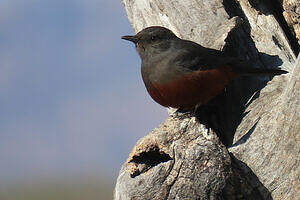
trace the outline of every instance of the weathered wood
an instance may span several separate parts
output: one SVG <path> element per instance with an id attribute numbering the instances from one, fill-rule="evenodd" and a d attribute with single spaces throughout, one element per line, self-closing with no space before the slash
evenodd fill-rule
<path id="1" fill-rule="evenodd" d="M 300 169 L 299 165 L 300 139 L 300 75 L 300 56 L 295 66 L 291 72 L 290 76 L 284 77 L 276 77 L 260 92 L 260 96 L 252 102 L 247 109 L 248 116 L 244 118 L 236 132 L 234 140 L 236 144 L 228 150 L 237 158 L 248 165 L 266 188 L 270 191 L 274 199 L 296 199 L 300 197 Z M 246 135 L 245 130 L 250 130 Z"/>
<path id="2" fill-rule="evenodd" d="M 203 199 L 216 199 L 218 195 L 222 190 L 230 173 L 230 157 L 226 148 L 219 141 L 217 136 L 212 133 L 208 133 L 204 127 L 196 122 L 195 118 L 188 118 L 182 119 L 170 117 L 162 125 L 140 140 L 138 142 L 131 153 L 127 161 L 121 169 L 117 182 L 115 190 L 115 199 L 193 199 L 196 197 Z"/>
<path id="3" fill-rule="evenodd" d="M 284 10 L 283 15 L 291 30 L 292 34 L 294 34 L 298 41 L 299 46 L 300 44 L 300 2 L 297 0 L 283 0 L 282 5 Z"/>
<path id="4" fill-rule="evenodd" d="M 179 37 L 195 41 L 206 47 L 222 49 L 229 54 L 252 62 L 254 67 L 261 67 L 270 68 L 280 66 L 292 73 L 274 78 L 269 77 L 249 78 L 241 78 L 231 83 L 223 94 L 212 101 L 214 112 L 205 113 L 205 118 L 210 126 L 209 130 L 201 124 L 204 119 L 175 114 L 171 111 L 170 117 L 163 124 L 143 138 L 136 144 L 122 168 L 117 181 L 114 195 L 115 199 L 230 199 L 287 199 L 299 196 L 299 133 L 299 89 L 299 64 L 295 67 L 295 56 L 288 40 L 276 19 L 272 14 L 260 10 L 268 11 L 268 7 L 262 2 L 258 1 L 254 8 L 247 0 L 213 0 L 209 1 L 201 0 L 186 0 L 182 1 L 170 0 L 122 0 L 130 22 L 136 32 L 151 25 L 162 25 L 174 31 Z M 228 146 L 233 145 L 228 151 L 222 143 Z M 259 92 L 260 87 L 264 89 Z"/>

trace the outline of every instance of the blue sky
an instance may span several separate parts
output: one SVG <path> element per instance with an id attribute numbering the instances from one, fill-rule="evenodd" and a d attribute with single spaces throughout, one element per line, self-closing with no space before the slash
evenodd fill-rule
<path id="1" fill-rule="evenodd" d="M 146 92 L 140 76 L 140 60 L 134 49 L 133 45 L 120 39 L 121 35 L 133 34 L 124 10 L 120 1 L 88 0 L 2 0 L 0 4 L 0 151 L 1 168 L 0 173 L 0 180 L 32 179 L 33 177 L 56 176 L 61 174 L 80 175 L 91 171 L 103 173 L 115 179 L 121 165 L 126 159 L 129 152 L 137 140 L 157 126 L 166 118 L 167 114 L 164 108 L 153 102 Z"/>

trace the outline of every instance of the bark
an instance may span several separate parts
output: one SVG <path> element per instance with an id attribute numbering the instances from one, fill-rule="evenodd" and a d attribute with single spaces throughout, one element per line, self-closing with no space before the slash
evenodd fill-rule
<path id="1" fill-rule="evenodd" d="M 265 1 L 229 0 L 185 0 L 181 1 L 171 0 L 122 0 L 130 22 L 136 32 L 151 25 L 161 25 L 173 30 L 179 37 L 195 41 L 204 46 L 223 50 L 230 55 L 251 61 L 254 67 L 269 68 L 281 67 L 291 73 L 275 77 L 252 77 L 240 78 L 232 82 L 221 95 L 211 101 L 210 105 L 200 108 L 197 116 L 177 114 L 170 110 L 170 115 L 164 123 L 147 135 L 139 140 L 121 169 L 115 188 L 114 199 L 118 200 L 131 199 L 296 199 L 300 196 L 299 165 L 300 99 L 299 95 L 300 83 L 299 75 L 300 69 L 300 59 L 296 60 L 295 52 L 298 53 L 297 39 L 290 28 L 284 25 L 284 17 L 276 8 L 276 4 Z"/>
<path id="2" fill-rule="evenodd" d="M 300 2 L 296 0 L 285 0 L 282 2 L 283 10 L 284 10 L 283 15 L 285 19 L 291 30 L 291 33 L 297 38 L 298 42 L 299 45 L 300 43 Z"/>

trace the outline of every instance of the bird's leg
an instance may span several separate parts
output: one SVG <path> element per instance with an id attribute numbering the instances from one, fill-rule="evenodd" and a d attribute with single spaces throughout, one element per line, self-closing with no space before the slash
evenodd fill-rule
<path id="1" fill-rule="evenodd" d="M 193 112 L 195 116 L 197 115 L 197 111 L 201 106 L 201 104 L 199 103 L 195 105 L 194 110 Z"/>
<path id="2" fill-rule="evenodd" d="M 198 104 L 195 106 L 194 113 L 195 115 L 197 120 L 201 123 L 207 128 L 209 132 L 213 129 L 213 125 L 214 123 L 212 119 L 212 118 L 214 111 L 213 106 L 209 105 L 204 105 Z"/>

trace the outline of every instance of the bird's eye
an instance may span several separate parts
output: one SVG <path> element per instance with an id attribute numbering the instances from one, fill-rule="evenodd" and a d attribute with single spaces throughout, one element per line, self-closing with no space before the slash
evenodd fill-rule
<path id="1" fill-rule="evenodd" d="M 151 36 L 151 40 L 153 41 L 157 40 L 158 37 L 156 36 Z"/>

